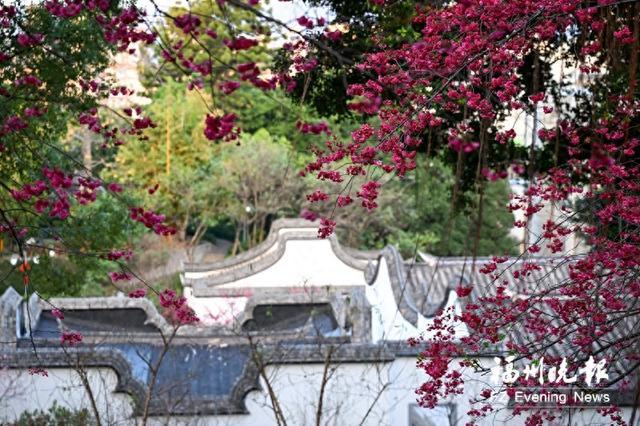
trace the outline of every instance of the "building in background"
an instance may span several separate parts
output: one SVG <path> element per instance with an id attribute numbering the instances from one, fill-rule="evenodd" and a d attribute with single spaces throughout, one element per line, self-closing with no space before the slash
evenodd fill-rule
<path id="1" fill-rule="evenodd" d="M 544 128 L 548 129 L 556 127 L 560 116 L 557 105 L 549 95 L 544 100 L 536 105 L 536 109 L 532 113 L 525 110 L 513 110 L 500 126 L 505 130 L 512 129 L 516 132 L 515 139 L 516 143 L 529 147 L 533 144 L 537 147 L 542 147 L 543 143 L 539 140 L 538 131 Z M 562 87 L 559 91 L 562 102 L 567 104 L 570 108 L 575 106 L 575 97 L 585 91 L 585 79 L 596 77 L 584 75 L 574 64 L 568 64 L 565 60 L 557 59 L 550 62 L 550 76 L 557 83 L 561 83 Z M 528 228 L 512 227 L 511 234 L 519 243 L 520 252 L 523 253 L 525 249 L 525 241 L 532 245 L 543 233 L 543 226 L 548 220 L 556 221 L 565 217 L 559 209 L 563 206 L 546 205 L 543 209 L 532 216 L 528 223 Z M 564 249 L 558 254 L 562 255 L 583 254 L 589 249 L 582 236 L 574 232 L 567 236 L 564 242 Z M 509 182 L 512 194 L 521 195 L 525 192 L 529 184 L 528 179 L 511 173 Z M 540 254 L 546 256 L 555 255 L 542 243 Z M 515 221 L 522 221 L 526 219 L 522 211 L 515 211 Z M 552 111 L 548 113 L 543 112 L 543 107 L 551 107 Z M 558 58 L 564 56 L 555 52 Z M 573 197 L 572 202 L 577 201 L 577 197 Z M 564 225 L 572 223 L 569 221 Z"/>
<path id="2" fill-rule="evenodd" d="M 159 333 L 169 336 L 173 328 L 149 300 L 124 297 L 51 299 L 50 303 L 33 296 L 27 303 L 11 288 L 0 298 L 0 358 L 4 367 L 0 374 L 0 422 L 14 421 L 25 410 L 45 409 L 55 403 L 76 409 L 91 407 L 86 388 L 90 387 L 104 424 L 129 423 L 142 416 L 148 393 L 151 424 L 277 425 L 274 406 L 289 425 L 313 424 L 320 415 L 320 424 L 412 425 L 416 426 L 465 424 L 470 401 L 489 381 L 489 376 L 463 370 L 467 384 L 465 394 L 446 400 L 433 411 L 417 407 L 415 391 L 426 379 L 425 373 L 416 367 L 417 350 L 405 342 L 426 329 L 440 309 L 461 310 L 463 301 L 454 292 L 459 283 L 476 282 L 475 291 L 465 300 L 476 301 L 491 287 L 487 277 L 474 271 L 469 259 L 422 256 L 422 262 L 406 262 L 392 246 L 376 252 L 362 252 L 340 246 L 335 236 L 325 239 L 316 238 L 317 224 L 298 219 L 275 221 L 266 242 L 238 256 L 213 263 L 185 264 L 182 276 L 184 294 L 201 319 L 200 325 L 180 328 L 157 371 L 153 392 L 149 393 L 154 367 L 165 350 Z M 526 280 L 552 285 L 567 278 L 567 268 L 555 265 L 553 259 L 534 258 L 543 267 Z M 84 341 L 72 349 L 60 347 L 60 332 L 66 329 L 82 332 Z M 525 419 L 513 416 L 504 398 L 504 408 L 491 417 L 492 424 L 521 424 Z M 64 310 L 65 320 L 58 320 L 52 313 L 52 305 Z M 27 373 L 33 367 L 46 368 L 48 377 Z M 463 337 L 469 332 L 463 324 L 456 324 L 456 336 Z M 490 353 L 479 362 L 489 368 L 495 363 Z"/>

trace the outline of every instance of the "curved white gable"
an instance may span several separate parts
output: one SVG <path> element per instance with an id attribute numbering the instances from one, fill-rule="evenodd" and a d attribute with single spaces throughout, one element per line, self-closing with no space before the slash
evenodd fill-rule
<path id="1" fill-rule="evenodd" d="M 429 334 L 423 332 L 434 322 L 434 318 L 428 318 L 419 313 L 416 327 L 403 317 L 395 301 L 386 258 L 381 257 L 378 272 L 375 280 L 366 290 L 366 296 L 371 306 L 371 334 L 372 342 L 405 340 L 412 337 L 416 337 L 422 334 L 428 340 Z M 450 292 L 444 309 L 454 308 L 457 314 L 461 314 L 461 308 L 458 302 L 456 292 Z M 457 323 L 455 330 L 456 337 L 463 337 L 468 336 L 468 329 L 461 323 Z"/>
<path id="2" fill-rule="evenodd" d="M 342 286 L 365 285 L 363 271 L 347 265 L 336 256 L 329 240 L 312 239 L 286 241 L 284 253 L 278 261 L 266 269 L 250 276 L 238 280 L 232 283 L 219 285 L 220 288 L 257 287 L 328 286 Z"/>
<path id="3" fill-rule="evenodd" d="M 299 293 L 309 292 L 309 301 L 313 300 L 315 292 L 320 289 L 342 287 L 363 287 L 367 285 L 363 271 L 368 261 L 341 248 L 335 236 L 321 240 L 317 236 L 317 226 L 306 222 L 302 227 L 299 221 L 282 220 L 275 223 L 269 236 L 265 242 L 249 251 L 217 263 L 206 265 L 186 265 L 183 276 L 184 294 L 190 305 L 204 324 L 230 325 L 241 318 L 250 299 L 262 289 L 269 291 Z"/>

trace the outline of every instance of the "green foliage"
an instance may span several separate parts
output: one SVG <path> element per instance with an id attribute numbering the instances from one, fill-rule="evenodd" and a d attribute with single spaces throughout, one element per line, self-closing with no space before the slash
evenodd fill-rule
<path id="1" fill-rule="evenodd" d="M 179 240 L 195 244 L 212 227 L 223 228 L 230 223 L 232 239 L 236 240 L 235 251 L 258 244 L 266 234 L 273 218 L 286 216 L 293 217 L 298 216 L 305 193 L 306 182 L 296 175 L 309 160 L 309 145 L 324 140 L 324 136 L 303 135 L 295 128 L 298 120 L 316 122 L 323 119 L 307 109 L 296 105 L 278 90 L 269 93 L 244 85 L 225 100 L 238 114 L 243 132 L 239 144 L 215 144 L 205 138 L 203 132 L 204 118 L 208 112 L 200 94 L 186 89 L 182 83 L 167 80 L 153 92 L 151 104 L 148 108 L 157 124 L 157 128 L 148 130 L 149 141 L 132 140 L 121 148 L 104 176 L 122 183 L 149 207 L 166 215 L 169 221 L 177 225 Z M 348 123 L 333 127 L 345 138 L 352 128 Z M 148 191 L 157 185 L 158 189 L 152 195 Z M 249 213 L 245 212 L 248 205 L 253 210 Z"/>
<path id="2" fill-rule="evenodd" d="M 237 242 L 241 237 L 237 228 L 241 226 L 244 233 L 243 242 L 248 246 L 259 243 L 266 233 L 272 217 L 298 214 L 300 200 L 304 199 L 303 182 L 295 175 L 305 163 L 305 158 L 294 150 L 284 134 L 300 135 L 295 129 L 295 118 L 288 116 L 286 110 L 269 109 L 269 102 L 277 102 L 260 91 L 251 89 L 239 90 L 240 96 L 235 99 L 243 105 L 240 117 L 247 111 L 246 121 L 248 125 L 238 144 L 215 144 L 205 138 L 203 132 L 203 119 L 207 112 L 200 96 L 177 82 L 167 81 L 155 91 L 149 108 L 158 126 L 148 132 L 149 141 L 131 141 L 121 148 L 114 162 L 105 174 L 123 183 L 144 201 L 145 205 L 166 215 L 169 221 L 178 225 L 180 241 L 196 244 L 209 228 L 225 222 L 233 223 Z M 261 123 L 275 131 L 275 136 L 265 129 L 257 127 Z M 250 213 L 245 212 L 248 205 L 253 209 Z M 149 192 L 158 184 L 158 190 Z"/>
<path id="3" fill-rule="evenodd" d="M 240 63 L 249 62 L 264 62 L 269 60 L 266 47 L 269 41 L 270 29 L 257 20 L 255 14 L 237 7 L 228 7 L 222 2 L 203 0 L 189 2 L 188 8 L 180 7 L 173 7 L 168 10 L 169 15 L 176 17 L 190 12 L 197 16 L 206 16 L 215 18 L 207 20 L 208 25 L 207 29 L 213 31 L 217 34 L 217 38 L 213 39 L 207 36 L 201 37 L 196 41 L 193 37 L 185 35 L 182 30 L 176 27 L 173 19 L 167 19 L 157 27 L 163 46 L 174 45 L 179 42 L 185 43 L 180 50 L 186 58 L 193 58 L 193 62 L 200 63 L 207 60 L 212 62 L 212 73 L 206 80 L 214 85 L 227 78 L 232 77 L 233 66 Z M 146 52 L 147 64 L 143 68 L 143 83 L 147 88 L 165 84 L 165 79 L 169 78 L 174 81 L 190 81 L 193 76 L 186 76 L 184 70 L 179 68 L 177 64 L 167 63 L 161 58 L 160 49 L 157 45 L 154 51 Z M 236 52 L 227 48 L 220 40 L 231 39 L 246 33 L 251 34 L 261 34 L 261 45 L 246 51 Z M 224 99 L 215 99 L 216 103 L 220 102 L 224 103 Z M 207 92 L 209 88 L 204 88 L 203 92 Z M 158 70 L 159 63 L 163 66 Z M 224 105 L 215 105 L 220 108 Z"/>
<path id="4" fill-rule="evenodd" d="M 244 132 L 239 144 L 213 144 L 202 135 L 202 118 L 207 112 L 198 94 L 188 91 L 179 83 L 167 82 L 154 93 L 150 109 L 159 126 L 149 132 L 150 139 L 144 142 L 132 141 L 121 148 L 110 175 L 134 189 L 147 205 L 167 215 L 180 229 L 182 241 L 196 243 L 212 226 L 231 224 L 234 242 L 233 253 L 263 241 L 271 222 L 278 217 L 296 217 L 303 205 L 304 196 L 311 184 L 296 175 L 309 158 L 303 153 L 313 141 L 324 140 L 321 136 L 302 135 L 294 127 L 300 116 L 290 116 L 296 105 L 278 92 L 265 93 L 256 89 L 243 87 L 231 96 L 243 121 Z M 392 180 L 382 190 L 379 209 L 368 214 L 358 206 L 337 210 L 341 236 L 346 244 L 364 248 L 379 248 L 389 243 L 398 245 L 405 256 L 412 256 L 416 249 L 444 255 L 462 255 L 472 253 L 475 224 L 474 194 L 469 191 L 461 195 L 463 210 L 452 213 L 451 195 L 454 178 L 449 166 L 437 159 L 431 159 L 429 167 L 425 165 L 402 181 Z M 508 198 L 508 189 L 503 182 L 487 185 L 478 255 L 513 252 L 514 243 L 508 235 L 513 219 L 505 208 Z M 304 108 L 297 108 L 305 121 L 315 115 Z M 345 124 L 337 129 L 347 137 L 349 125 Z M 148 190 L 158 184 L 159 188 L 152 196 Z M 286 137 L 287 133 L 293 137 L 294 143 Z"/>
<path id="5" fill-rule="evenodd" d="M 349 22 L 348 33 L 334 46 L 350 63 L 344 63 L 323 51 L 318 56 L 320 66 L 309 75 L 300 75 L 296 91 L 290 96 L 279 90 L 264 92 L 245 83 L 231 95 L 213 98 L 211 86 L 189 92 L 184 85 L 198 76 L 186 75 L 169 62 L 160 66 L 159 51 L 147 51 L 143 73 L 152 103 L 146 110 L 159 126 L 147 131 L 148 141 L 130 140 L 116 152 L 110 148 L 99 154 L 103 163 L 92 170 L 107 180 L 115 179 L 131 190 L 133 199 L 101 192 L 94 204 L 79 208 L 72 199 L 72 214 L 65 222 L 21 210 L 6 190 L 0 194 L 2 210 L 19 212 L 14 219 L 34 233 L 35 242 L 28 257 L 38 256 L 39 263 L 31 262 L 30 288 L 45 296 L 103 295 L 112 291 L 107 274 L 115 266 L 98 256 L 111 248 L 134 247 L 143 228 L 129 221 L 127 207 L 134 204 L 162 213 L 178 228 L 180 241 L 193 245 L 211 229 L 227 229 L 234 240 L 233 253 L 263 241 L 274 218 L 298 216 L 311 184 L 297 175 L 310 158 L 310 146 L 325 142 L 327 135 L 303 135 L 296 128 L 296 122 L 328 121 L 337 140 L 348 140 L 357 122 L 348 112 L 345 85 L 363 79 L 351 64 L 375 48 L 371 36 L 382 30 L 390 47 L 414 38 L 418 35 L 410 20 L 412 2 L 400 1 L 382 9 L 365 2 L 316 0 L 312 3 L 331 7 L 339 23 Z M 82 166 L 74 160 L 73 143 L 64 139 L 76 114 L 98 104 L 101 100 L 72 83 L 91 80 L 105 69 L 114 50 L 103 39 L 100 27 L 91 19 L 55 19 L 39 7 L 25 7 L 20 22 L 26 32 L 47 34 L 43 48 L 21 49 L 0 70 L 2 80 L 9 83 L 24 75 L 25 63 L 44 83 L 36 105 L 29 99 L 31 89 L 25 86 L 23 96 L 8 97 L 0 105 L 0 120 L 34 105 L 48 108 L 42 117 L 31 120 L 26 130 L 6 136 L 2 143 L 12 154 L 0 169 L 0 182 L 5 182 L 8 190 L 39 178 L 44 165 L 77 172 Z M 419 173 L 387 184 L 380 198 L 380 208 L 368 215 L 358 206 L 336 212 L 346 244 L 372 249 L 390 243 L 398 245 L 406 256 L 412 255 L 416 248 L 438 254 L 470 254 L 470 236 L 474 230 L 473 197 L 468 191 L 462 195 L 463 212 L 453 212 L 450 200 L 454 177 L 444 159 L 434 160 L 426 177 Z M 269 28 L 260 26 L 254 13 L 206 0 L 189 3 L 192 13 L 221 18 L 208 20 L 209 29 L 219 34 L 217 42 L 203 37 L 200 45 L 176 27 L 171 19 L 160 24 L 159 31 L 164 47 L 183 40 L 182 54 L 195 62 L 212 61 L 212 85 L 238 77 L 232 68 L 240 63 L 254 61 L 264 70 L 274 67 L 275 52 L 269 49 Z M 491 254 L 509 251 L 512 243 L 507 237 L 512 219 L 502 206 L 506 203 L 506 186 L 492 183 L 487 188 L 479 254 Z M 203 135 L 204 116 L 223 112 L 235 112 L 243 132 L 238 145 L 210 143 Z M 245 33 L 261 34 L 260 48 L 234 53 L 218 41 Z M 4 260 L 0 264 L 0 290 L 10 285 L 23 292 L 23 274 Z M 175 17 L 188 11 L 183 8 L 173 8 L 169 13 Z M 118 119 L 104 116 L 104 122 L 116 128 Z M 473 156 L 464 161 L 469 170 L 476 168 Z"/>
<path id="6" fill-rule="evenodd" d="M 225 100 L 229 105 L 232 111 L 239 111 L 238 120 L 240 126 L 246 133 L 253 133 L 261 129 L 266 129 L 274 138 L 285 137 L 291 142 L 293 148 L 299 157 L 308 157 L 312 145 L 324 142 L 326 135 L 301 134 L 296 127 L 296 122 L 299 121 L 316 123 L 322 121 L 326 121 L 334 134 L 339 138 L 343 140 L 350 137 L 350 133 L 359 125 L 353 120 L 342 117 L 322 115 L 307 105 L 296 102 L 280 90 L 265 92 L 261 90 L 247 85 L 243 85 Z"/>
<path id="7" fill-rule="evenodd" d="M 331 10 L 335 17 L 331 23 L 339 25 L 346 31 L 339 41 L 329 41 L 320 34 L 314 35 L 324 44 L 328 45 L 334 52 L 322 49 L 313 52 L 313 56 L 318 60 L 318 66 L 309 73 L 302 73 L 296 76 L 297 86 L 290 96 L 298 102 L 302 100 L 320 114 L 350 119 L 352 118 L 347 105 L 351 98 L 346 93 L 347 86 L 356 83 L 363 83 L 368 79 L 355 68 L 365 54 L 379 51 L 381 42 L 390 47 L 398 46 L 416 39 L 420 34 L 413 28 L 412 19 L 416 6 L 414 1 L 401 0 L 388 3 L 383 7 L 375 6 L 372 2 L 347 0 L 306 0 L 310 6 L 320 6 Z M 278 69 L 288 69 L 291 64 L 283 55 L 278 55 L 276 62 Z M 339 58 L 334 54 L 339 51 Z"/>
<path id="8" fill-rule="evenodd" d="M 46 163 L 73 166 L 73 161 L 58 150 L 60 136 L 64 134 L 73 113 L 86 110 L 97 103 L 98 99 L 71 82 L 90 80 L 107 66 L 113 48 L 105 42 L 99 25 L 93 20 L 82 19 L 68 20 L 57 19 L 41 7 L 17 8 L 24 12 L 13 21 L 20 25 L 14 31 L 25 31 L 31 34 L 40 33 L 47 34 L 43 48 L 33 49 L 15 45 L 16 54 L 0 66 L 0 81 L 11 82 L 24 77 L 26 64 L 33 75 L 43 82 L 41 88 L 21 87 L 17 96 L 4 97 L 0 105 L 0 123 L 8 116 L 23 112 L 26 107 L 46 107 L 47 111 L 43 116 L 29 121 L 29 127 L 22 131 L 4 136 L 2 144 L 14 153 L 4 160 L 0 169 L 0 182 L 20 181 L 33 178 L 41 169 L 41 165 Z"/>
<path id="9" fill-rule="evenodd" d="M 387 244 L 395 244 L 405 257 L 413 257 L 418 250 L 437 255 L 472 255 L 477 217 L 477 208 L 473 203 L 477 198 L 475 194 L 470 192 L 461 195 L 468 199 L 466 208 L 462 211 L 452 210 L 451 193 L 453 187 L 454 177 L 449 167 L 440 160 L 430 159 L 428 166 L 421 163 L 415 173 L 407 176 L 403 181 L 393 180 L 383 186 L 379 202 L 379 208 L 366 215 L 358 205 L 348 208 L 344 217 L 344 225 L 339 225 L 339 234 L 351 245 L 366 249 L 380 248 Z M 478 255 L 491 255 L 516 252 L 517 246 L 509 234 L 514 219 L 512 214 L 506 210 L 509 192 L 506 182 L 501 181 L 486 184 L 482 225 L 478 247 Z M 360 222 L 356 221 L 357 215 L 364 216 Z"/>
<path id="10" fill-rule="evenodd" d="M 90 415 L 89 411 L 85 409 L 74 411 L 58 405 L 55 401 L 53 405 L 46 411 L 38 410 L 23 412 L 17 421 L 8 424 L 11 426 L 83 426 L 95 423 Z"/>
<path id="11" fill-rule="evenodd" d="M 148 131 L 149 140 L 145 141 L 133 140 L 121 147 L 114 162 L 105 175 L 124 184 L 138 197 L 143 200 L 145 206 L 161 212 L 173 223 L 178 226 L 182 240 L 186 235 L 187 228 L 191 220 L 205 221 L 210 219 L 220 206 L 219 185 L 215 184 L 207 167 L 210 159 L 218 148 L 204 137 L 203 129 L 206 106 L 195 92 L 188 92 L 181 83 L 167 81 L 153 94 L 152 103 L 148 109 L 159 126 Z M 158 184 L 157 191 L 152 190 Z"/>
<path id="12" fill-rule="evenodd" d="M 99 254 L 113 248 L 132 247 L 141 232 L 141 226 L 133 223 L 128 219 L 128 212 L 124 203 L 112 195 L 102 192 L 93 204 L 72 209 L 72 216 L 57 227 L 56 234 L 65 236 L 63 241 L 50 238 L 51 233 L 46 227 L 42 227 L 40 237 L 36 239 L 35 247 L 26 254 L 30 257 L 29 285 L 30 291 L 36 291 L 44 297 L 59 296 L 90 296 L 103 295 L 114 291 L 109 286 L 108 272 L 114 270 L 113 263 L 101 258 Z M 4 260 L 0 264 L 0 289 L 0 293 L 11 285 L 20 293 L 24 291 L 23 277 L 16 267 Z M 34 257 L 38 257 L 38 264 L 33 261 Z"/>
<path id="13" fill-rule="evenodd" d="M 328 121 L 338 140 L 348 140 L 357 123 L 346 110 L 345 84 L 356 82 L 359 77 L 354 68 L 338 61 L 328 53 L 319 52 L 320 66 L 309 75 L 300 75 L 296 91 L 290 96 L 279 90 L 264 92 L 245 83 L 231 95 L 211 99 L 208 87 L 188 93 L 178 81 L 190 81 L 168 63 L 156 77 L 169 77 L 147 82 L 156 85 L 150 109 L 158 127 L 150 131 L 149 142 L 133 142 L 121 149 L 112 173 L 117 179 L 138 189 L 138 194 L 150 206 L 166 214 L 179 227 L 181 239 L 195 241 L 209 229 L 231 229 L 235 242 L 233 252 L 256 245 L 265 237 L 272 220 L 282 216 L 297 216 L 303 204 L 305 192 L 311 185 L 295 175 L 309 159 L 310 146 L 324 142 L 327 136 L 303 135 L 295 127 L 297 121 L 313 122 Z M 389 182 L 382 191 L 379 209 L 367 215 L 359 206 L 337 211 L 341 235 L 347 244 L 368 248 L 380 247 L 388 243 L 398 244 L 405 255 L 411 255 L 418 248 L 438 254 L 463 254 L 472 252 L 469 235 L 474 228 L 473 199 L 466 174 L 475 172 L 475 159 L 470 156 L 463 169 L 463 192 L 455 206 L 450 202 L 454 179 L 449 166 L 456 159 L 444 158 L 436 160 L 428 176 L 409 176 L 402 182 Z M 346 36 L 334 46 L 351 60 L 357 61 L 362 53 L 374 50 L 371 34 L 384 32 L 387 44 L 398 45 L 419 35 L 409 20 L 413 12 L 410 2 L 397 2 L 390 8 L 379 8 L 367 2 L 323 1 L 310 2 L 330 8 L 335 12 L 335 22 L 350 22 Z M 497 213 L 507 201 L 507 193 L 496 188 L 489 184 L 484 208 L 492 217 L 482 219 L 486 223 L 479 242 L 480 254 L 509 251 L 513 242 L 507 237 L 513 218 Z M 195 55 L 195 62 L 215 58 L 214 82 L 235 77 L 225 65 L 253 61 L 269 67 L 269 53 L 265 43 L 255 52 L 234 53 L 212 41 L 206 48 L 187 44 L 184 53 L 186 58 Z M 239 125 L 245 133 L 239 145 L 213 145 L 203 137 L 203 120 L 207 113 L 217 114 L 222 111 L 237 113 Z M 255 24 L 254 17 L 236 9 L 228 27 L 211 22 L 219 37 L 230 37 Z M 213 3 L 197 2 L 192 5 L 194 12 L 217 16 L 229 11 Z M 161 33 L 168 41 L 188 40 L 170 21 L 163 26 Z M 150 197 L 146 191 L 158 183 L 159 190 Z M 205 109 L 205 101 L 215 106 L 213 112 Z M 277 67 L 287 66 L 276 55 Z M 178 15 L 186 11 L 175 9 L 171 14 Z"/>
<path id="14" fill-rule="evenodd" d="M 95 205 L 78 208 L 75 200 L 71 200 L 71 216 L 64 221 L 31 211 L 26 206 L 15 201 L 8 191 L 41 178 L 42 167 L 57 168 L 69 173 L 82 167 L 65 148 L 63 139 L 78 113 L 98 105 L 101 99 L 93 93 L 79 88 L 78 81 L 91 81 L 105 69 L 115 48 L 106 42 L 99 24 L 93 19 L 58 19 L 42 7 L 42 2 L 28 6 L 17 2 L 18 16 L 0 31 L 3 35 L 12 34 L 2 41 L 10 55 L 0 68 L 0 79 L 12 94 L 3 97 L 0 103 L 0 122 L 4 122 L 7 117 L 17 115 L 25 117 L 25 108 L 37 108 L 45 112 L 41 117 L 29 117 L 27 128 L 18 132 L 11 132 L 2 136 L 3 160 L 0 169 L 0 208 L 3 214 L 2 221 L 16 222 L 29 233 L 28 258 L 38 257 L 39 263 L 30 261 L 30 290 L 35 290 L 46 296 L 59 295 L 102 294 L 107 279 L 105 262 L 86 252 L 116 247 L 128 240 L 130 230 L 126 227 L 127 205 L 110 195 L 100 194 Z M 3 256 L 0 266 L 0 291 L 12 285 L 21 292 L 24 288 L 22 275 Z M 35 47 L 22 47 L 15 40 L 15 33 L 45 34 L 43 44 Z M 28 74 L 36 77 L 43 82 L 37 89 L 31 86 L 15 86 L 11 83 Z M 4 242 L 12 253 L 19 251 L 13 239 L 5 233 Z M 112 12 L 117 13 L 119 2 L 111 2 Z M 56 251 L 56 257 L 49 257 L 50 250 Z"/>
<path id="15" fill-rule="evenodd" d="M 305 181 L 296 175 L 302 165 L 302 161 L 292 148 L 290 142 L 284 137 L 275 138 L 262 128 L 252 135 L 244 134 L 238 146 L 228 145 L 222 146 L 220 156 L 212 159 L 212 166 L 217 184 L 222 186 L 228 191 L 229 197 L 228 207 L 225 213 L 230 220 L 236 223 L 236 234 L 234 247 L 232 251 L 236 251 L 242 239 L 243 248 L 256 245 L 265 238 L 271 222 L 278 217 L 295 217 L 299 213 L 306 189 Z"/>

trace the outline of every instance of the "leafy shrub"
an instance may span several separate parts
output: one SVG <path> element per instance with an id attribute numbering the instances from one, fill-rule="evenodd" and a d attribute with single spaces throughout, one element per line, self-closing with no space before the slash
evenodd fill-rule
<path id="1" fill-rule="evenodd" d="M 46 412 L 42 410 L 27 411 L 22 413 L 19 419 L 15 422 L 10 424 L 10 426 L 84 426 L 94 423 L 87 408 L 75 411 L 58 405 L 55 401 L 53 405 Z"/>

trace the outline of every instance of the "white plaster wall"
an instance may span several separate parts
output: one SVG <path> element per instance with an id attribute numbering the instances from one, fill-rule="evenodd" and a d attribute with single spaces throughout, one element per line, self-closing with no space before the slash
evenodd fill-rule
<path id="1" fill-rule="evenodd" d="M 409 358 L 388 363 L 368 364 L 342 364 L 330 369 L 323 401 L 322 425 L 408 425 L 408 404 L 415 402 L 414 390 L 422 378 L 422 373 L 415 368 L 415 359 Z M 322 364 L 292 365 L 271 366 L 267 367 L 267 375 L 285 415 L 285 419 L 289 425 L 304 426 L 316 425 L 316 416 L 324 368 Z M 219 417 L 172 419 L 171 424 L 190 425 L 222 425 L 245 426 L 262 425 L 266 426 L 277 425 L 268 394 L 262 391 L 254 391 L 247 394 L 246 403 L 250 415 L 217 416 Z M 265 382 L 261 379 L 262 388 L 266 390 Z"/>
<path id="2" fill-rule="evenodd" d="M 184 288 L 184 294 L 190 307 L 193 309 L 200 320 L 200 325 L 213 325 L 232 326 L 235 322 L 243 313 L 249 297 L 243 296 L 215 297 L 194 297 L 191 287 Z"/>
<path id="3" fill-rule="evenodd" d="M 0 423 L 10 421 L 19 417 L 23 411 L 46 410 L 55 402 L 60 406 L 76 410 L 86 408 L 93 417 L 90 401 L 77 373 L 73 369 L 53 368 L 47 369 L 48 377 L 37 375 L 30 375 L 26 370 L 0 370 Z M 104 424 L 126 424 L 132 413 L 131 399 L 128 395 L 121 393 L 114 393 L 117 383 L 117 376 L 114 370 L 104 368 L 87 369 L 88 379 Z"/>
<path id="4" fill-rule="evenodd" d="M 265 270 L 231 283 L 219 286 L 220 289 L 229 289 L 247 287 L 274 287 L 342 285 L 346 286 L 365 285 L 363 272 L 344 263 L 334 254 L 329 240 L 287 240 L 283 256 L 273 265 Z"/>
<path id="5" fill-rule="evenodd" d="M 394 409 L 390 415 L 391 425 L 409 425 L 409 414 L 408 405 L 414 402 L 416 396 L 414 392 L 428 377 L 423 371 L 416 368 L 416 358 L 398 358 L 390 366 L 390 375 L 393 379 L 394 384 L 391 395 Z M 460 358 L 450 362 L 450 370 L 456 370 L 460 372 L 465 380 L 464 394 L 448 398 L 442 403 L 450 403 L 455 404 L 456 424 L 463 425 L 470 419 L 466 414 L 471 408 L 469 401 L 478 396 L 483 389 L 487 387 L 488 377 L 478 375 L 472 369 L 459 367 Z M 516 425 L 521 424 L 514 419 L 508 410 L 503 410 L 480 424 Z M 505 407 L 508 398 L 504 395 L 495 401 L 495 407 Z M 487 359 L 479 361 L 488 367 L 493 366 L 492 361 Z"/>
<path id="6" fill-rule="evenodd" d="M 425 381 L 426 373 L 416 368 L 416 358 L 406 357 L 397 359 L 390 363 L 354 363 L 333 365 L 329 371 L 323 404 L 321 425 L 409 425 L 409 405 L 416 402 L 415 390 Z M 69 369 L 49 369 L 49 377 L 31 376 L 26 373 L 13 370 L 0 372 L 0 423 L 16 419 L 23 410 L 46 409 L 56 400 L 58 404 L 72 408 L 89 408 L 89 402 L 75 372 Z M 287 424 L 295 426 L 315 425 L 316 414 L 324 368 L 323 364 L 301 365 L 268 366 L 267 374 L 284 412 Z M 252 391 L 245 397 L 249 415 L 160 417 L 150 419 L 151 425 L 226 425 L 235 426 L 276 425 L 269 397 L 265 391 Z M 132 425 L 137 423 L 131 416 L 130 398 L 126 395 L 113 393 L 116 383 L 116 374 L 110 369 L 89 369 L 89 378 L 101 411 L 104 425 Z M 468 420 L 465 414 L 470 408 L 469 401 L 490 385 L 488 376 L 479 376 L 470 369 L 460 370 L 466 380 L 465 393 L 447 401 L 455 403 L 457 416 L 456 423 L 462 425 Z M 502 408 L 480 421 L 479 425 L 524 425 L 524 416 L 514 417 L 508 409 Z M 610 423 L 592 411 L 573 414 L 571 425 L 605 425 Z M 503 395 L 491 404 L 497 407 L 506 407 L 506 396 Z M 2 394 L 9 384 L 16 391 L 11 394 Z M 491 367 L 493 360 L 480 360 L 486 366 Z M 624 409 L 625 418 L 629 419 L 630 409 Z M 456 368 L 459 360 L 454 360 L 449 366 Z M 424 413 L 437 414 L 427 409 L 420 409 Z M 266 385 L 261 378 L 262 388 L 266 391 Z M 565 419 L 559 424 L 568 424 Z M 443 424 L 435 420 L 436 426 Z M 443 414 L 444 408 L 437 413 Z"/>
<path id="7" fill-rule="evenodd" d="M 248 267 L 252 262 L 277 251 L 280 244 L 285 244 L 284 254 L 277 262 L 266 270 L 235 282 L 239 286 L 250 286 L 254 284 L 269 286 L 286 286 L 297 285 L 307 282 L 317 285 L 333 284 L 338 285 L 364 285 L 364 278 L 361 270 L 350 267 L 339 259 L 334 252 L 329 239 L 317 239 L 317 228 L 305 228 L 283 228 L 278 231 L 278 237 L 280 241 L 273 244 L 263 253 L 254 260 L 241 263 L 241 268 Z M 185 277 L 189 279 L 198 279 L 213 276 L 219 276 L 235 270 L 237 266 L 227 268 L 198 272 L 186 272 Z M 283 240 L 287 234 L 309 234 L 302 239 Z M 236 285 L 227 285 L 225 286 L 233 289 Z"/>
<path id="8" fill-rule="evenodd" d="M 366 286 L 366 297 L 371 306 L 371 329 L 372 341 L 375 343 L 383 339 L 390 340 L 404 340 L 410 337 L 417 337 L 419 333 L 418 329 L 404 319 L 397 307 L 389 277 L 389 271 L 386 259 L 381 258 L 379 267 L 375 282 L 370 286 Z"/>
<path id="9" fill-rule="evenodd" d="M 184 294 L 189 304 L 204 324 L 216 324 L 229 325 L 243 312 L 253 288 L 289 288 L 291 292 L 308 293 L 309 301 L 313 300 L 315 289 L 333 286 L 366 286 L 363 270 L 350 267 L 336 256 L 329 240 L 315 239 L 305 240 L 290 240 L 285 242 L 286 246 L 282 257 L 266 269 L 244 278 L 226 284 L 216 285 L 216 290 L 226 296 L 220 297 L 204 297 L 194 296 L 192 287 L 185 287 Z M 204 273 L 188 273 L 188 278 L 202 277 L 212 274 Z M 270 250 L 275 250 L 276 244 Z"/>
<path id="10" fill-rule="evenodd" d="M 398 309 L 395 300 L 391 283 L 389 277 L 388 265 L 385 259 L 381 258 L 377 276 L 373 285 L 366 287 L 366 297 L 371 306 L 371 325 L 372 339 L 374 343 L 384 340 L 402 341 L 412 337 L 416 337 L 426 330 L 428 326 L 433 325 L 433 318 L 428 318 L 418 313 L 417 327 L 413 325 L 404 318 Z M 454 308 L 459 315 L 462 311 L 457 301 L 457 296 L 453 291 L 448 298 L 445 309 Z M 458 337 L 468 336 L 468 331 L 464 323 L 458 323 L 455 332 Z M 425 338 L 429 338 L 429 334 L 423 334 Z"/>

